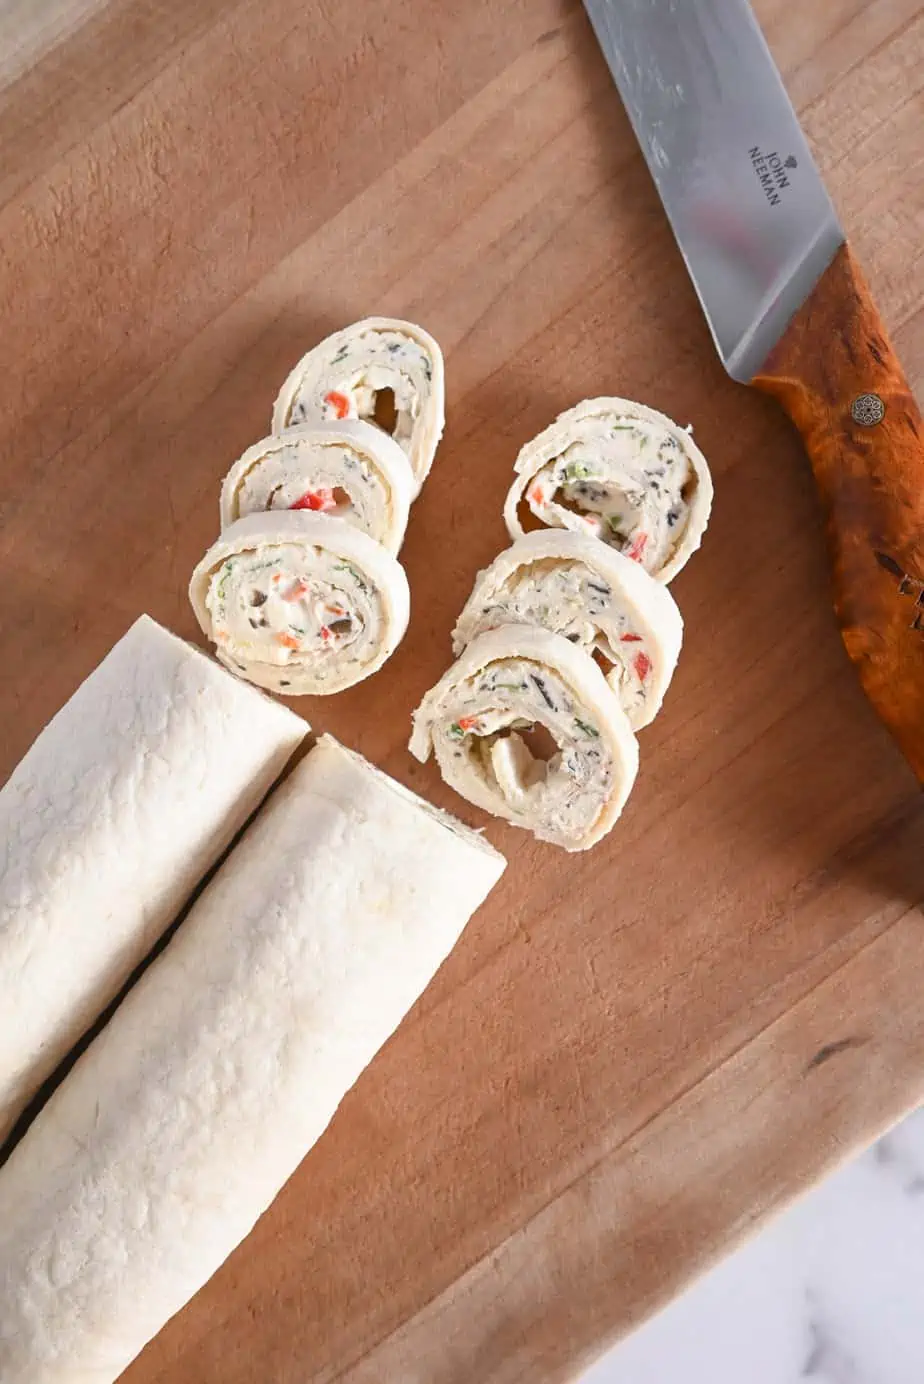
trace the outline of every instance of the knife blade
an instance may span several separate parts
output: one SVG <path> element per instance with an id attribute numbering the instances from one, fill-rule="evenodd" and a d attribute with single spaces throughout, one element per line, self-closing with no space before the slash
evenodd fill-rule
<path id="1" fill-rule="evenodd" d="M 777 398 L 803 437 L 821 497 L 833 569 L 834 604 L 847 652 L 855 664 L 865 691 L 920 779 L 924 783 L 924 421 L 826 190 L 759 25 L 746 0 L 583 0 L 657 188 L 728 374 Z"/>

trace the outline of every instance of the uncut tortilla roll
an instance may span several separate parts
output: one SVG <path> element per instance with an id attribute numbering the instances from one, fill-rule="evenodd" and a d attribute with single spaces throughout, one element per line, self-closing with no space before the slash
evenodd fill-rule
<path id="1" fill-rule="evenodd" d="M 192 1297 L 245 1237 L 331 1120 L 342 1098 L 421 994 L 504 869 L 504 859 L 478 836 L 325 736 L 271 799 L 173 937 L 57 1091 L 0 1173 L 0 1376 L 5 1384 L 111 1384 L 153 1335 Z"/>
<path id="2" fill-rule="evenodd" d="M 521 506 L 546 526 L 585 532 L 626 554 L 662 583 L 673 579 L 700 545 L 711 511 L 713 488 L 707 462 L 687 431 L 662 414 L 643 405 L 619 398 L 599 398 L 584 401 L 559 416 L 546 430 L 522 448 L 515 464 L 516 477 L 505 502 L 504 518 L 512 539 L 522 537 Z"/>
<path id="3" fill-rule="evenodd" d="M 222 529 L 248 514 L 277 510 L 305 510 L 334 515 L 349 522 L 396 555 L 402 546 L 415 485 L 408 458 L 398 445 L 384 431 L 356 420 L 289 429 L 284 436 L 267 437 L 247 450 L 231 468 L 221 488 L 220 519 Z"/>
<path id="4" fill-rule="evenodd" d="M 632 788 L 638 768 L 638 745 L 624 710 L 592 657 L 560 635 L 534 626 L 507 625 L 476 637 L 422 702 L 415 714 L 410 750 L 423 763 L 433 750 L 445 782 L 471 803 L 571 852 L 587 849 L 601 839 L 616 822 Z M 523 732 L 542 727 L 555 746 L 551 759 L 535 758 Z"/>
<path id="5" fill-rule="evenodd" d="M 266 793 L 309 728 L 302 719 L 241 684 L 201 653 L 142 615 L 38 737 L 0 793 L 0 1109 L 0 1143 L 42 1083 L 109 1002 L 173 919 L 186 899 Z"/>
<path id="6" fill-rule="evenodd" d="M 401 642 L 409 621 L 410 595 L 404 568 L 381 545 L 343 519 L 300 511 L 274 511 L 246 516 L 229 526 L 196 566 L 189 588 L 190 600 L 203 632 L 217 645 L 217 656 L 230 670 L 261 687 L 287 695 L 327 695 L 350 687 L 377 671 Z"/>
<path id="7" fill-rule="evenodd" d="M 679 611 L 667 588 L 622 554 L 591 537 L 566 531 L 544 530 L 525 534 L 479 575 L 453 633 L 454 654 L 458 655 L 477 634 L 508 624 L 538 625 L 561 634 L 608 666 L 607 681 L 618 696 L 634 731 L 648 725 L 658 712 L 676 666 L 682 642 L 683 622 Z"/>
<path id="8" fill-rule="evenodd" d="M 301 358 L 283 384 L 273 410 L 272 431 L 278 435 L 294 425 L 358 418 L 374 425 L 385 421 L 392 436 L 410 460 L 417 494 L 429 472 L 444 428 L 444 371 L 442 354 L 435 340 L 416 324 L 396 319 L 373 317 L 357 322 L 329 336 Z M 385 420 L 381 406 L 386 399 L 393 416 Z"/>

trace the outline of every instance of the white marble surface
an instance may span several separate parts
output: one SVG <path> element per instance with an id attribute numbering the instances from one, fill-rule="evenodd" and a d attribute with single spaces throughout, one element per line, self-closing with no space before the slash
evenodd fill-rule
<path id="1" fill-rule="evenodd" d="M 865 1153 L 817 1187 L 596 1364 L 582 1379 L 580 1384 L 799 1384 L 924 1384 L 924 1106 Z"/>

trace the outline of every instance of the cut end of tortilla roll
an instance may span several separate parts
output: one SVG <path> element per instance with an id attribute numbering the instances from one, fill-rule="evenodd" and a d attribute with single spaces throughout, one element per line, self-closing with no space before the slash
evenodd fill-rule
<path id="1" fill-rule="evenodd" d="M 561 635 L 534 626 L 507 625 L 477 636 L 415 711 L 410 751 L 423 762 L 434 752 L 444 780 L 469 802 L 569 851 L 584 850 L 598 842 L 615 824 L 630 793 L 638 768 L 638 745 L 624 710 L 592 658 Z"/>
<path id="2" fill-rule="evenodd" d="M 217 656 L 230 670 L 258 686 L 285 695 L 327 695 L 355 685 L 378 670 L 398 646 L 407 628 L 411 600 L 404 568 L 381 545 L 343 519 L 301 511 L 276 511 L 244 517 L 228 527 L 195 568 L 188 592 L 201 629 L 216 646 Z"/>
<path id="3" fill-rule="evenodd" d="M 279 434 L 296 425 L 359 419 L 386 432 L 407 455 L 413 472 L 416 495 L 428 475 L 446 422 L 443 354 L 433 337 L 416 324 L 397 319 L 372 317 L 350 325 L 328 337 L 302 357 L 285 381 L 274 405 L 272 432 Z"/>
<path id="4" fill-rule="evenodd" d="M 662 583 L 670 583 L 700 545 L 711 511 L 713 487 L 705 457 L 693 441 L 691 432 L 656 410 L 623 398 L 608 397 L 586 400 L 560 415 L 544 432 L 523 446 L 515 464 L 516 477 L 506 499 L 504 517 L 511 539 L 522 537 L 527 516 L 545 526 L 582 532 L 625 554 Z"/>

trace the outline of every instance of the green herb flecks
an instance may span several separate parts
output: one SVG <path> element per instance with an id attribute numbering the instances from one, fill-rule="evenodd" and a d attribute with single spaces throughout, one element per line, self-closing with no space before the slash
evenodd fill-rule
<path id="1" fill-rule="evenodd" d="M 586 722 L 579 718 L 575 717 L 574 722 L 577 727 L 585 736 L 595 739 L 599 738 L 600 734 L 599 730 L 594 726 Z"/>
<path id="2" fill-rule="evenodd" d="M 353 578 L 360 590 L 365 594 L 369 594 L 370 588 L 361 575 L 348 563 L 343 562 L 335 564 L 335 570 L 348 572 Z"/>
<path id="3" fill-rule="evenodd" d="M 465 738 L 465 733 L 457 722 L 450 724 L 447 732 L 448 736 L 456 740 L 461 740 Z"/>
<path id="4" fill-rule="evenodd" d="M 219 601 L 224 603 L 226 599 L 227 584 L 231 576 L 235 559 L 229 558 L 224 562 L 217 588 L 217 596 Z"/>
<path id="5" fill-rule="evenodd" d="M 565 483 L 575 483 L 592 478 L 594 474 L 593 470 L 585 463 L 577 461 L 573 461 L 567 463 L 563 469 L 562 474 L 562 478 Z"/>
<path id="6" fill-rule="evenodd" d="M 277 563 L 275 559 L 271 558 L 263 561 L 251 564 L 247 569 L 249 577 L 256 573 L 276 567 Z"/>

